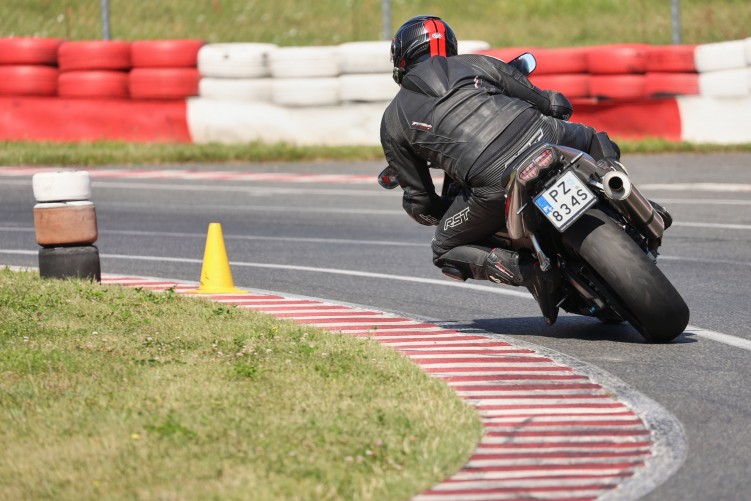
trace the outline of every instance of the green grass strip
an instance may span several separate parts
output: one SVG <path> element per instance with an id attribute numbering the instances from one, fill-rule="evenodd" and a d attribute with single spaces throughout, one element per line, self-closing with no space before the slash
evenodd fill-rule
<path id="1" fill-rule="evenodd" d="M 381 148 L 377 146 L 330 147 L 324 146 L 298 146 L 282 143 L 276 144 L 254 143 L 235 145 L 205 144 L 145 144 L 104 141 L 89 143 L 15 142 L 0 142 L 0 166 L 83 166 L 93 168 L 99 166 L 117 166 L 220 163 L 291 162 L 298 161 L 346 161 L 385 160 Z M 618 141 L 623 153 L 688 153 L 751 152 L 751 144 L 727 145 L 674 142 L 658 139 L 649 139 L 641 141 Z"/>
<path id="2" fill-rule="evenodd" d="M 464 465 L 482 433 L 479 418 L 447 385 L 423 373 L 411 361 L 373 340 L 333 334 L 231 306 L 181 296 L 173 292 L 158 293 L 75 280 L 41 280 L 36 273 L 0 269 L 0 499 L 27 500 L 163 499 L 364 500 L 406 499 L 441 481 Z"/>

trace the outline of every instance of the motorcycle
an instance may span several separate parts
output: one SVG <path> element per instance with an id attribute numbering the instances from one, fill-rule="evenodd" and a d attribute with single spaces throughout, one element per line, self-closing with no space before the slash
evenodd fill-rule
<path id="1" fill-rule="evenodd" d="M 543 142 L 530 148 L 506 169 L 503 181 L 506 188 L 505 227 L 493 236 L 494 245 L 516 251 L 527 250 L 533 254 L 547 279 L 536 283 L 530 291 L 537 300 L 547 324 L 554 325 L 560 309 L 573 314 L 594 317 L 605 323 L 629 322 L 648 342 L 667 343 L 682 333 L 689 322 L 689 309 L 682 297 L 656 264 L 664 231 L 673 220 L 664 208 L 646 199 L 632 182 L 626 169 L 597 161 L 587 153 L 571 148 Z M 532 54 L 525 54 L 509 63 L 528 74 L 534 70 L 535 62 Z M 391 189 L 399 185 L 396 173 L 388 168 L 379 175 L 379 185 Z M 448 196 L 460 189 L 448 176 L 444 180 L 443 195 Z"/>

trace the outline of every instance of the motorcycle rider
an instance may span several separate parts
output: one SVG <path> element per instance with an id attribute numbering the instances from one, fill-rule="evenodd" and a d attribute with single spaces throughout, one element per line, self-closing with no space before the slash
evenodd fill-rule
<path id="1" fill-rule="evenodd" d="M 483 242 L 504 226 L 505 197 L 504 190 L 508 165 L 526 149 L 539 142 L 547 142 L 577 148 L 620 170 L 618 146 L 604 133 L 585 125 L 566 121 L 572 114 L 572 106 L 566 97 L 557 92 L 536 88 L 521 70 L 490 56 L 471 54 L 458 55 L 458 43 L 452 28 L 438 16 L 420 15 L 407 20 L 396 32 L 391 45 L 394 81 L 402 87 L 383 114 L 380 136 L 389 171 L 394 172 L 403 191 L 403 208 L 419 224 L 437 226 L 432 243 L 433 261 L 447 276 L 460 280 L 470 278 L 526 287 L 535 295 L 547 321 L 552 323 L 557 315 L 556 299 L 544 292 L 556 288 L 545 284 L 556 280 L 557 274 L 541 271 L 533 255 L 500 248 Z M 435 190 L 429 168 L 440 168 L 461 188 L 455 197 L 439 196 Z"/>

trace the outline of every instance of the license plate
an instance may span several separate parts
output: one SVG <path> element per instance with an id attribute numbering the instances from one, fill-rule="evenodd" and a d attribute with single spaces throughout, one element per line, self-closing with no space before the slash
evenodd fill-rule
<path id="1" fill-rule="evenodd" d="M 564 231 L 572 224 L 589 208 L 596 203 L 597 199 L 591 191 L 570 169 L 563 174 L 553 184 L 535 198 L 534 202 L 537 207 L 560 232 Z"/>

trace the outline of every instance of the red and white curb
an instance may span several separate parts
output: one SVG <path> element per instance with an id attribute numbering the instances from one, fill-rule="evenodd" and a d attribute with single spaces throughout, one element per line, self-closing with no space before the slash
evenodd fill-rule
<path id="1" fill-rule="evenodd" d="M 102 169 L 98 168 L 89 170 L 90 177 L 97 180 L 106 179 L 153 179 L 199 181 L 209 180 L 214 181 L 247 181 L 280 182 L 340 184 L 369 184 L 374 185 L 376 181 L 375 175 L 364 175 L 301 173 L 264 172 L 256 173 L 239 171 L 166 169 Z M 62 170 L 73 170 L 50 167 L 22 167 L 0 167 L 0 176 L 32 176 L 38 173 L 56 172 Z"/>
<path id="2" fill-rule="evenodd" d="M 407 356 L 427 373 L 444 381 L 478 411 L 484 427 L 484 434 L 472 456 L 462 469 L 446 480 L 415 497 L 414 501 L 474 501 L 528 499 L 584 500 L 605 499 L 636 499 L 651 491 L 679 468 L 685 458 L 686 444 L 680 423 L 662 408 L 609 375 L 564 355 L 493 334 L 475 332 L 355 306 L 303 297 L 292 297 L 266 292 L 251 292 L 243 294 L 197 295 L 218 302 L 251 309 L 334 332 L 375 339 Z M 104 276 L 101 282 L 160 291 L 172 289 L 178 293 L 197 288 L 195 284 L 139 277 Z"/>

